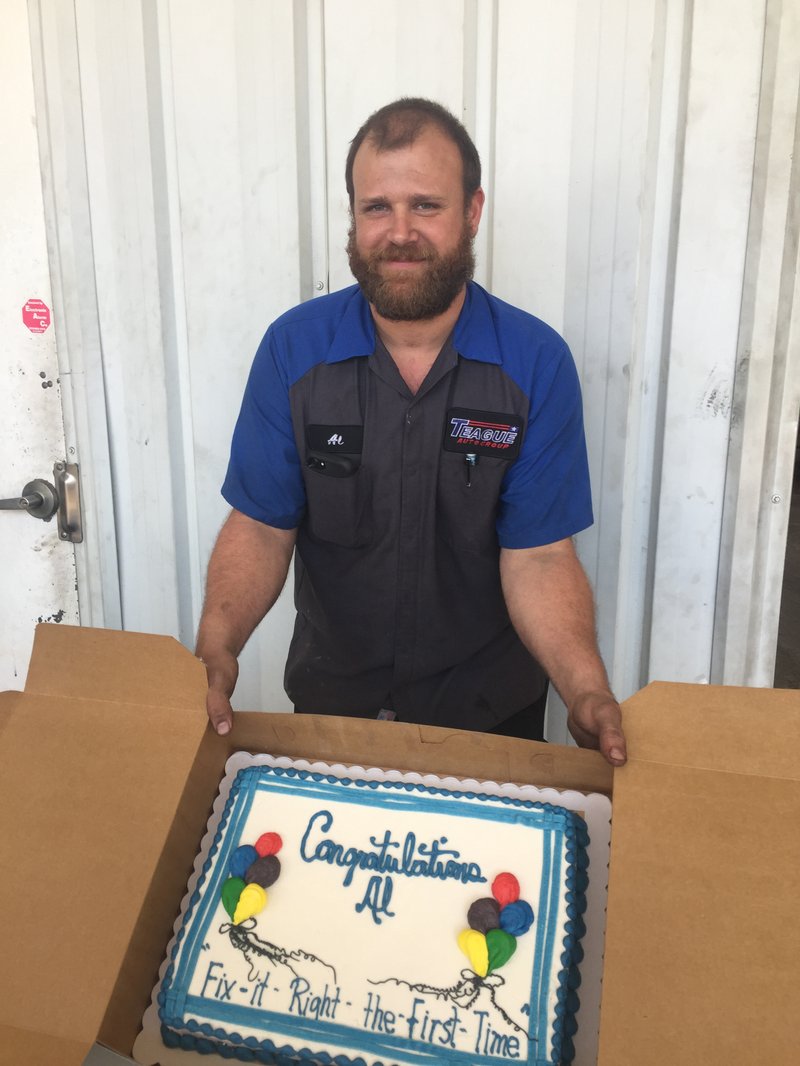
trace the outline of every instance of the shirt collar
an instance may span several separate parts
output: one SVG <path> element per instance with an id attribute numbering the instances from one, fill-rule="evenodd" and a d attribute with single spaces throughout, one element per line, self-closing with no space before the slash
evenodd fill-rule
<path id="1" fill-rule="evenodd" d="M 326 363 L 334 363 L 358 356 L 370 356 L 375 349 L 376 333 L 369 306 L 358 286 L 354 285 L 343 291 L 342 295 L 346 301 L 345 307 L 326 357 Z"/>
<path id="2" fill-rule="evenodd" d="M 501 364 L 501 359 L 494 321 L 489 301 L 489 293 L 475 282 L 468 282 L 466 298 L 453 332 L 452 343 L 457 352 L 465 358 L 488 363 Z M 374 352 L 376 340 L 375 327 L 368 304 L 358 286 L 354 285 L 343 292 L 347 304 L 326 357 L 326 363 L 334 363 L 358 356 L 369 356 Z"/>
<path id="3" fill-rule="evenodd" d="M 452 342 L 459 355 L 472 360 L 500 365 L 502 361 L 490 299 L 488 292 L 472 280 L 467 286 L 466 298 L 453 333 Z"/>

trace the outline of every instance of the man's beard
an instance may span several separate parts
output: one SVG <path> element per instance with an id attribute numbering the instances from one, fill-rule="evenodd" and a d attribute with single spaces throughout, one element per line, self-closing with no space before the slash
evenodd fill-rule
<path id="1" fill-rule="evenodd" d="M 429 248 L 392 245 L 382 251 L 363 256 L 356 247 L 355 224 L 351 223 L 348 235 L 347 251 L 350 268 L 366 298 L 380 316 L 394 321 L 413 321 L 433 318 L 447 311 L 467 281 L 473 276 L 475 265 L 472 237 L 465 223 L 457 248 L 444 256 Z M 413 262 L 426 261 L 427 267 L 401 278 L 384 278 L 380 272 L 380 264 L 385 261 Z"/>

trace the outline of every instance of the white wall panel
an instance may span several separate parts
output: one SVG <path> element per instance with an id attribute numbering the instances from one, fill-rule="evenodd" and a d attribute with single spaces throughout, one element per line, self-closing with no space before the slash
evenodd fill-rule
<path id="1" fill-rule="evenodd" d="M 326 0 L 323 6 L 326 133 L 328 177 L 331 291 L 353 283 L 345 253 L 349 206 L 344 183 L 344 171 L 349 142 L 365 119 L 382 105 L 403 95 L 428 97 L 439 101 L 461 117 L 463 110 L 464 89 L 463 82 L 465 15 L 463 0 L 439 0 L 435 5 L 426 0 L 370 0 Z"/>
<path id="2" fill-rule="evenodd" d="M 652 82 L 652 62 L 663 42 L 654 38 L 654 4 L 598 4 L 598 18 L 582 20 L 577 27 L 568 219 L 567 269 L 564 293 L 564 334 L 573 348 L 584 391 L 584 408 L 596 524 L 579 538 L 581 556 L 593 582 L 598 604 L 598 633 L 605 660 L 614 664 L 626 449 L 637 444 L 637 428 L 629 423 L 636 410 L 631 389 L 632 369 L 641 357 L 637 348 L 636 311 L 642 261 L 648 256 L 652 206 L 642 196 L 650 171 L 649 143 L 650 93 L 658 88 Z"/>
<path id="3" fill-rule="evenodd" d="M 494 150 L 487 162 L 486 186 L 491 205 L 492 272 L 487 281 L 498 296 L 537 315 L 561 332 L 564 327 L 571 161 L 572 154 L 577 13 L 575 4 L 528 3 L 522 0 L 501 3 L 496 43 L 498 52 Z"/>
<path id="4" fill-rule="evenodd" d="M 183 305 L 185 336 L 175 340 L 186 353 L 179 376 L 181 394 L 189 398 L 180 411 L 192 428 L 185 472 L 186 491 L 196 502 L 196 512 L 188 514 L 188 527 L 194 523 L 201 566 L 191 574 L 198 590 L 192 601 L 195 626 L 199 613 L 199 593 L 206 562 L 228 507 L 220 495 L 231 434 L 252 358 L 269 321 L 311 293 L 302 291 L 301 280 L 308 250 L 300 245 L 301 220 L 308 205 L 300 202 L 298 175 L 298 109 L 295 94 L 295 41 L 292 5 L 275 0 L 268 3 L 204 4 L 176 0 L 168 6 L 168 24 L 161 30 L 160 89 L 171 104 L 164 136 L 166 154 L 176 175 L 168 206 L 177 228 L 168 254 L 180 263 L 174 298 Z M 285 594 L 245 654 L 238 705 L 289 709 L 282 688 L 282 673 L 291 622 L 290 598 Z"/>
<path id="5" fill-rule="evenodd" d="M 781 587 L 800 404 L 800 278 L 797 271 L 800 224 L 798 186 L 800 129 L 797 124 L 797 108 L 800 91 L 800 4 L 768 2 L 756 149 L 756 181 L 751 208 L 742 314 L 737 349 L 737 373 L 734 391 L 715 620 L 713 676 L 729 684 L 773 684 L 780 598 L 775 592 Z"/>
<path id="6" fill-rule="evenodd" d="M 649 675 L 657 679 L 710 680 L 716 591 L 732 401 L 750 205 L 763 40 L 764 6 L 744 0 L 734 3 L 708 0 L 694 6 L 674 294 L 670 327 L 669 364 L 659 508 Z"/>
<path id="7" fill-rule="evenodd" d="M 148 618 L 157 617 L 166 632 L 178 632 L 176 543 L 173 533 L 173 489 L 168 430 L 161 306 L 143 26 L 140 7 L 122 0 L 99 5 L 84 0 L 76 5 L 76 25 L 94 268 L 111 461 L 123 627 L 146 630 Z"/>

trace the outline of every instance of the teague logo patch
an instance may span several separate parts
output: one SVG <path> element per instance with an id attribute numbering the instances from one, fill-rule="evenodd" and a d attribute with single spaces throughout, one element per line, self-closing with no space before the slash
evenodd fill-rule
<path id="1" fill-rule="evenodd" d="M 508 460 L 516 459 L 520 451 L 523 427 L 522 422 L 512 414 L 482 411 L 460 408 L 453 408 L 448 411 L 446 416 L 443 446 L 445 450 L 466 454 L 489 455 Z"/>

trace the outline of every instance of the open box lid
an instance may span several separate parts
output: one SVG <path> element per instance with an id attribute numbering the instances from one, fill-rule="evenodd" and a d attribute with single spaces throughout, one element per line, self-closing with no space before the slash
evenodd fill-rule
<path id="1" fill-rule="evenodd" d="M 0 888 L 0 945 L 6 957 L 16 959 L 14 973 L 0 973 L 0 1064 L 80 1065 L 95 1040 L 129 1055 L 150 996 L 227 757 L 235 749 L 489 779 L 610 793 L 612 772 L 597 753 L 435 727 L 307 715 L 238 713 L 233 734 L 221 738 L 206 726 L 205 672 L 198 660 L 172 638 L 43 624 L 37 630 L 25 693 L 0 693 L 0 772 L 9 801 L 0 813 L 0 861 L 6 875 Z"/>
<path id="2" fill-rule="evenodd" d="M 240 714 L 232 735 L 222 738 L 206 727 L 203 665 L 172 638 L 54 625 L 39 626 L 25 692 L 0 694 L 0 773 L 4 800 L 0 813 L 0 947 L 15 969 L 0 971 L 0 1064 L 80 1065 L 95 1040 L 128 1053 L 155 980 L 228 753 L 242 749 L 501 780 L 610 792 L 611 771 L 597 753 L 430 727 L 309 716 Z M 800 693 L 656 683 L 623 705 L 631 760 L 613 779 L 613 824 L 599 1066 L 673 1066 L 677 1062 L 793 1061 L 800 944 L 795 912 L 800 884 Z"/>
<path id="3" fill-rule="evenodd" d="M 653 683 L 623 704 L 630 759 L 624 770 L 615 774 L 613 822 L 599 1062 L 603 1066 L 640 1063 L 656 1066 L 686 1062 L 729 1063 L 795 1061 L 797 1054 L 796 1029 L 800 951 L 797 916 L 800 875 L 800 691 Z"/>
<path id="4" fill-rule="evenodd" d="M 51 625 L 38 627 L 26 691 L 0 694 L 0 779 L 4 786 L 0 812 L 0 941 L 5 960 L 15 960 L 0 971 L 0 1062 L 80 1063 L 105 1029 L 113 1032 L 118 1020 L 108 1016 L 109 993 L 120 985 L 141 980 L 136 968 L 148 953 L 147 936 L 161 937 L 162 948 L 172 929 L 154 931 L 137 928 L 145 898 L 170 892 L 175 915 L 189 870 L 170 871 L 168 839 L 205 728 L 205 671 L 198 661 L 171 638 Z"/>

